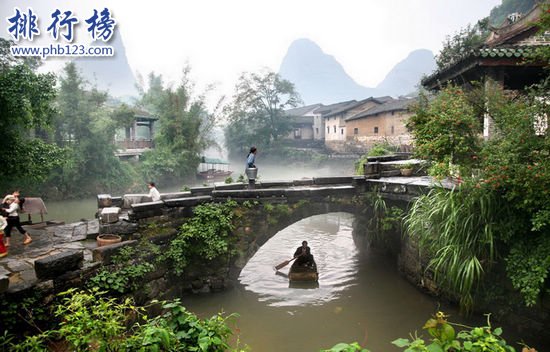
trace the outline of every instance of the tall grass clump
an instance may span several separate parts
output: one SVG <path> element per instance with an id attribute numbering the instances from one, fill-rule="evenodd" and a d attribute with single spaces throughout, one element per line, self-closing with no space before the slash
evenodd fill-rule
<path id="1" fill-rule="evenodd" d="M 405 226 L 409 235 L 417 239 L 421 250 L 425 251 L 430 258 L 427 270 L 433 270 L 435 282 L 441 287 L 457 294 L 460 298 L 461 309 L 466 312 L 472 311 L 473 303 L 473 294 L 484 273 L 494 261 L 497 255 L 495 238 L 499 214 L 502 210 L 497 203 L 495 195 L 482 189 L 470 188 L 463 186 L 458 189 L 433 188 L 429 193 L 418 198 L 413 205 L 405 220 Z"/>

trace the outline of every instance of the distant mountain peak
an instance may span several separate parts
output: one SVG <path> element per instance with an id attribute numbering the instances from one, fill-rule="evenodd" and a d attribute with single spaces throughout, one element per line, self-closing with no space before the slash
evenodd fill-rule
<path id="1" fill-rule="evenodd" d="M 370 88 L 359 85 L 355 80 L 346 73 L 344 67 L 332 56 L 323 52 L 322 48 L 313 41 L 306 38 L 300 38 L 291 43 L 279 69 L 279 74 L 284 78 L 294 83 L 297 91 L 301 96 L 305 104 L 323 103 L 328 104 L 354 99 L 360 100 L 372 96 L 392 95 L 397 96 L 413 92 L 422 75 L 431 73 L 435 67 L 435 60 L 431 51 L 424 49 L 415 50 L 393 68 L 382 82 L 375 88 Z"/>
<path id="2" fill-rule="evenodd" d="M 135 87 L 136 81 L 135 77 L 129 65 L 124 44 L 119 32 L 116 32 L 109 42 L 105 43 L 98 41 L 97 45 L 105 45 L 112 46 L 114 50 L 114 55 L 110 57 L 79 57 L 74 61 L 88 81 L 93 84 L 97 84 L 97 87 L 102 90 L 107 90 L 114 97 L 137 96 L 137 91 Z"/>

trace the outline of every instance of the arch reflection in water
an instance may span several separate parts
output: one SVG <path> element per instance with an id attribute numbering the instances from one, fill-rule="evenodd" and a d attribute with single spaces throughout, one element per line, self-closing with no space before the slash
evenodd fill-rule
<path id="1" fill-rule="evenodd" d="M 259 295 L 259 299 L 273 306 L 290 306 L 319 305 L 338 298 L 349 287 L 355 284 L 354 279 L 358 269 L 358 251 L 352 237 L 352 231 L 353 215 L 346 213 L 331 213 L 307 218 L 295 223 L 281 231 L 264 244 L 242 270 L 239 279 L 246 289 Z M 280 273 L 274 272 L 273 266 L 291 257 L 303 240 L 307 240 L 317 264 L 319 275 L 319 284 L 312 283 L 300 284 L 298 288 L 294 283 L 290 286 L 286 275 L 290 266 L 283 268 Z"/>

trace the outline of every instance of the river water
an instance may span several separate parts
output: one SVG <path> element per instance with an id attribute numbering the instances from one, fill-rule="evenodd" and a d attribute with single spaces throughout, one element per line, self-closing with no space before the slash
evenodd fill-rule
<path id="1" fill-rule="evenodd" d="M 431 297 L 423 294 L 403 279 L 398 272 L 393 259 L 369 249 L 364 236 L 353 236 L 353 215 L 346 213 L 331 213 L 311 217 L 300 221 L 281 231 L 263 245 L 242 271 L 237 286 L 225 292 L 195 296 L 184 297 L 184 305 L 204 319 L 220 311 L 239 314 L 234 326 L 240 333 L 240 341 L 248 345 L 253 351 L 270 352 L 287 352 L 318 351 L 323 348 L 329 348 L 340 342 L 357 342 L 375 352 L 400 351 L 389 342 L 401 337 L 408 337 L 410 332 L 419 331 L 427 319 L 439 309 L 452 314 L 452 320 L 464 322 L 455 309 L 440 304 Z M 272 267 L 290 258 L 303 240 L 307 240 L 317 263 L 319 274 L 319 285 L 290 288 L 287 277 L 288 265 L 278 273 Z"/>

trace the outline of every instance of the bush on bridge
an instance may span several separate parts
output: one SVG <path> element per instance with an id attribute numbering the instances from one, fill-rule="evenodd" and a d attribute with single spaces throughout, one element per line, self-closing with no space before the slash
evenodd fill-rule
<path id="1" fill-rule="evenodd" d="M 168 260 L 172 266 L 175 273 L 181 275 L 193 257 L 203 261 L 210 261 L 230 253 L 231 247 L 231 239 L 229 235 L 233 232 L 234 226 L 232 221 L 235 215 L 233 211 L 238 204 L 234 201 L 228 201 L 225 203 L 210 203 L 197 206 L 194 210 L 194 216 L 187 222 L 181 226 L 176 238 L 172 240 L 163 258 Z"/>

